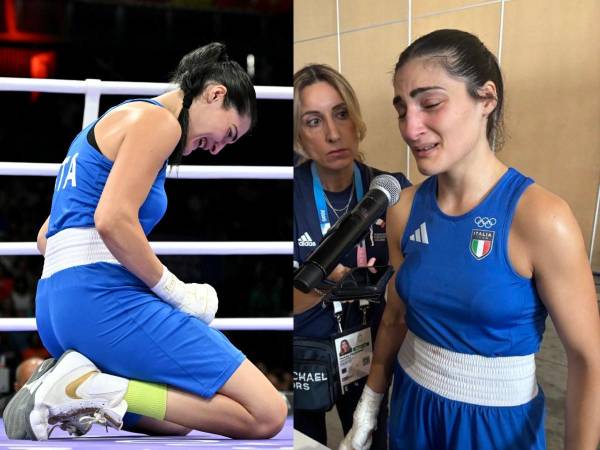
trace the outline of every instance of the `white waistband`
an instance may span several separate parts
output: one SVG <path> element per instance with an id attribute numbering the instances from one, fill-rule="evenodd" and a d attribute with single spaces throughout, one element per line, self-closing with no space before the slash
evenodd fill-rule
<path id="1" fill-rule="evenodd" d="M 50 277 L 57 272 L 68 268 L 100 262 L 106 262 L 115 264 L 119 264 L 118 260 L 113 256 L 102 240 L 99 234 L 95 228 L 69 228 L 59 232 L 47 239 L 45 258 L 42 276 L 42 279 Z"/>
<path id="2" fill-rule="evenodd" d="M 408 331 L 398 355 L 398 363 L 414 381 L 425 388 L 449 399 L 483 406 L 514 406 L 527 403 L 537 395 L 538 389 L 535 374 L 535 360 L 534 355 L 503 357 L 488 357 L 454 352 L 428 343 Z"/>

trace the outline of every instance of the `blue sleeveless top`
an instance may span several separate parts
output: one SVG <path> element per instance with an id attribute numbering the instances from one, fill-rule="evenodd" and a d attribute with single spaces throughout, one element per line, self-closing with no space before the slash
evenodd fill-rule
<path id="1" fill-rule="evenodd" d="M 508 253 L 508 235 L 518 200 L 524 191 L 533 181 L 511 168 L 501 178 L 484 200 L 470 212 L 460 216 L 448 216 L 440 210 L 436 199 L 438 178 L 430 177 L 417 189 L 409 218 L 401 243 L 401 248 L 405 259 L 396 278 L 396 289 L 406 305 L 406 317 L 408 328 L 416 335 L 427 342 L 459 353 L 476 354 L 489 357 L 527 355 L 538 351 L 544 330 L 547 312 L 538 295 L 533 280 L 519 275 L 510 264 Z"/>
<path id="2" fill-rule="evenodd" d="M 100 117 L 82 130 L 73 141 L 57 175 L 52 202 L 48 232 L 45 237 L 50 237 L 63 229 L 95 227 L 94 214 L 113 164 L 114 163 L 89 144 L 87 137 L 90 130 L 102 118 Z M 164 186 L 166 175 L 166 161 L 154 182 L 144 202 L 139 209 L 139 220 L 146 236 L 160 220 L 166 211 L 167 205 L 167 198 Z M 150 99 L 132 99 L 113 107 L 109 111 L 123 104 L 136 101 L 144 101 L 162 107 L 158 101 Z"/>

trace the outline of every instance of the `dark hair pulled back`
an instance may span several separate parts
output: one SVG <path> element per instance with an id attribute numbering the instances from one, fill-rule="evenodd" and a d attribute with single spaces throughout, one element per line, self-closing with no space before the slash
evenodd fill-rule
<path id="1" fill-rule="evenodd" d="M 255 125 L 257 118 L 256 93 L 251 78 L 237 62 L 230 60 L 226 50 L 226 46 L 222 43 L 214 42 L 201 47 L 185 55 L 181 60 L 172 76 L 170 82 L 178 84 L 184 94 L 183 107 L 179 115 L 178 120 L 182 129 L 182 136 L 169 161 L 172 164 L 180 164 L 188 132 L 189 108 L 196 97 L 204 92 L 206 87 L 216 84 L 222 84 L 228 89 L 223 102 L 223 108 L 235 108 L 239 115 L 249 117 L 251 122 L 250 129 Z"/>
<path id="2" fill-rule="evenodd" d="M 481 94 L 481 89 L 486 82 L 491 81 L 496 85 L 496 106 L 494 110 L 488 117 L 486 129 L 486 137 L 493 150 L 501 148 L 503 141 L 503 114 L 504 90 L 501 72 L 496 58 L 475 35 L 459 30 L 449 29 L 443 29 L 432 32 L 417 39 L 402 52 L 395 67 L 394 75 L 409 61 L 416 58 L 434 58 L 451 76 L 459 78 L 465 81 L 468 94 L 475 99 L 484 99 L 489 97 Z"/>

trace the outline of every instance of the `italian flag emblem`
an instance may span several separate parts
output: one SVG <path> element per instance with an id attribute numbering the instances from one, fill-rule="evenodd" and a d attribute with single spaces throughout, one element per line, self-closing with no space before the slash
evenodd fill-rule
<path id="1" fill-rule="evenodd" d="M 495 231 L 472 230 L 472 233 L 470 243 L 470 250 L 472 255 L 478 260 L 485 258 L 490 252 L 492 248 Z"/>

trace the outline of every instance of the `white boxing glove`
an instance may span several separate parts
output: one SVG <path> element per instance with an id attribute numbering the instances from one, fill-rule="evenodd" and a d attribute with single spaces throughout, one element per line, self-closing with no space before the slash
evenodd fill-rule
<path id="1" fill-rule="evenodd" d="M 372 441 L 372 432 L 376 429 L 377 421 L 380 405 L 384 395 L 377 393 L 371 389 L 365 384 L 362 394 L 353 415 L 353 425 L 351 429 L 341 442 L 338 450 L 370 450 Z"/>
<path id="2" fill-rule="evenodd" d="M 215 316 L 218 308 L 218 297 L 214 288 L 208 284 L 186 283 L 180 280 L 167 269 L 167 267 L 163 266 L 163 272 L 160 280 L 151 290 L 164 301 L 186 313 L 196 317 L 207 324 L 211 323 Z"/>

